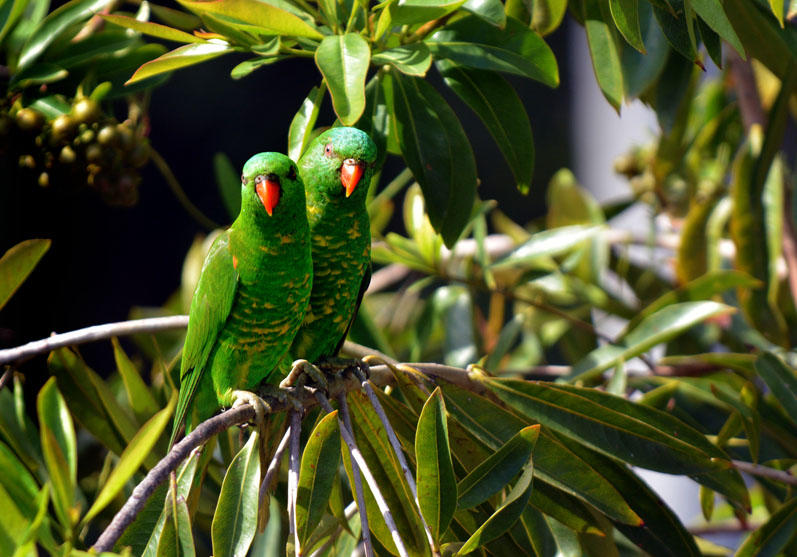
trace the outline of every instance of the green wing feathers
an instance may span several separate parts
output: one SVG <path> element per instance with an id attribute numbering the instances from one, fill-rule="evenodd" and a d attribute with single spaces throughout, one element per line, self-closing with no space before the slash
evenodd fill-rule
<path id="1" fill-rule="evenodd" d="M 234 302 L 239 277 L 233 263 L 233 258 L 229 244 L 229 231 L 225 231 L 214 241 L 205 260 L 190 308 L 189 321 L 183 353 L 180 377 L 180 389 L 170 447 L 172 446 L 181 427 L 185 421 L 187 412 L 193 399 L 218 335 L 227 320 Z"/>

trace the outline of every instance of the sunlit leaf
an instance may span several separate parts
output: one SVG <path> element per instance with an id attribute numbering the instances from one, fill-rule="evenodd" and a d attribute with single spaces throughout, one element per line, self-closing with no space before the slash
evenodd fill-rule
<path id="1" fill-rule="evenodd" d="M 535 234 L 523 244 L 492 265 L 493 269 L 525 265 L 540 258 L 556 256 L 564 254 L 599 234 L 604 230 L 602 226 L 575 225 L 571 226 L 565 226 L 539 232 Z"/>
<path id="2" fill-rule="evenodd" d="M 615 36 L 614 25 L 608 12 L 608 6 L 603 2 L 585 2 L 585 29 L 594 72 L 599 86 L 605 97 L 619 113 L 624 91 L 623 78 L 620 62 L 620 52 Z"/>
<path id="3" fill-rule="evenodd" d="M 365 81 L 370 59 L 370 48 L 367 42 L 357 33 L 347 33 L 343 35 L 329 36 L 323 39 L 315 53 L 315 61 L 329 88 L 335 112 L 342 123 L 348 126 L 354 124 L 361 116 L 365 107 Z"/>
<path id="4" fill-rule="evenodd" d="M 186 32 L 163 25 L 146 21 L 140 21 L 134 18 L 126 16 L 114 14 L 102 14 L 103 19 L 113 24 L 151 36 L 167 40 L 185 43 L 204 43 L 206 41 L 196 36 Z"/>
<path id="5" fill-rule="evenodd" d="M 198 14 L 208 13 L 223 16 L 262 28 L 265 33 L 319 39 L 323 38 L 321 33 L 307 22 L 291 12 L 268 3 L 255 0 L 212 0 L 208 1 L 196 0 L 177 0 L 181 5 Z"/>
<path id="6" fill-rule="evenodd" d="M 466 10 L 481 18 L 489 23 L 498 27 L 504 27 L 506 23 L 506 15 L 504 7 L 500 0 L 468 0 L 462 5 L 462 9 Z"/>
<path id="7" fill-rule="evenodd" d="M 223 557 L 245 555 L 254 537 L 257 526 L 258 498 L 260 475 L 260 463 L 258 447 L 259 435 L 254 431 L 244 447 L 236 454 L 225 475 L 212 523 L 211 530 L 214 556 Z"/>
<path id="8" fill-rule="evenodd" d="M 118 340 L 112 339 L 114 351 L 114 357 L 118 371 L 122 379 L 129 402 L 137 419 L 141 424 L 154 415 L 159 409 L 159 405 L 156 401 L 149 388 L 143 380 L 137 368 L 124 352 Z"/>
<path id="9" fill-rule="evenodd" d="M 438 387 L 430 396 L 419 417 L 415 439 L 415 453 L 417 465 L 417 485 L 420 508 L 431 530 L 432 538 L 437 542 L 448 527 L 457 505 L 457 485 L 452 464 L 446 420 L 445 406 L 441 392 Z"/>
<path id="10" fill-rule="evenodd" d="M 290 125 L 288 135 L 288 156 L 295 161 L 299 159 L 312 138 L 312 134 L 326 91 L 326 87 L 313 87 L 310 92 L 293 118 Z"/>
<path id="11" fill-rule="evenodd" d="M 296 527 L 302 548 L 318 526 L 327 508 L 334 481 L 337 477 L 340 454 L 340 432 L 338 424 L 338 413 L 336 411 L 326 415 L 320 420 L 311 433 L 301 458 L 296 507 Z"/>
<path id="12" fill-rule="evenodd" d="M 233 51 L 232 47 L 225 43 L 211 43 L 207 43 L 184 45 L 142 65 L 125 84 L 128 85 L 157 75 L 203 62 Z"/>
<path id="13" fill-rule="evenodd" d="M 645 54 L 645 46 L 643 42 L 640 27 L 638 3 L 639 5 L 639 0 L 609 0 L 609 5 L 612 18 L 618 29 L 629 44 L 639 51 Z"/>
<path id="14" fill-rule="evenodd" d="M 690 4 L 696 13 L 716 32 L 738 52 L 742 58 L 745 58 L 745 50 L 730 21 L 725 13 L 724 5 L 712 0 L 689 0 Z"/>
<path id="15" fill-rule="evenodd" d="M 397 47 L 374 54 L 371 58 L 371 62 L 375 65 L 381 65 L 390 64 L 403 73 L 410 75 L 421 77 L 425 76 L 431 65 L 432 60 L 431 53 L 427 45 L 423 42 L 419 42 Z"/>
<path id="16" fill-rule="evenodd" d="M 90 509 L 83 518 L 83 522 L 87 524 L 115 498 L 135 472 L 139 469 L 166 429 L 172 415 L 177 402 L 177 392 L 173 391 L 167 407 L 161 410 L 145 423 L 133 439 L 129 443 L 120 457 L 118 463 L 106 480 Z"/>
<path id="17" fill-rule="evenodd" d="M 21 51 L 17 65 L 18 70 L 22 70 L 30 66 L 61 33 L 74 24 L 84 19 L 88 19 L 92 15 L 108 5 L 109 0 L 72 0 L 49 13 L 26 42 Z"/>
<path id="18" fill-rule="evenodd" d="M 0 310 L 30 274 L 38 262 L 50 247 L 51 240 L 46 239 L 35 239 L 24 241 L 10 248 L 0 259 Z"/>
<path id="19" fill-rule="evenodd" d="M 195 549 L 191 525 L 191 519 L 185 498 L 181 497 L 167 498 L 165 522 L 158 544 L 156 557 L 194 557 Z"/>

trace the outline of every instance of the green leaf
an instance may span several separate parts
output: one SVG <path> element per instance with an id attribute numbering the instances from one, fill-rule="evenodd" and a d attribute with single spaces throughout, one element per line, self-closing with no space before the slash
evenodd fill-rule
<path id="1" fill-rule="evenodd" d="M 390 509 L 402 540 L 410 555 L 427 555 L 429 551 L 429 544 L 411 491 L 407 483 L 400 465 L 393 452 L 381 421 L 363 392 L 353 391 L 347 395 L 357 444 L 374 477 Z M 369 487 L 363 481 L 365 494 L 366 508 L 369 525 L 375 539 L 389 550 L 396 552 L 392 537 L 378 508 Z M 352 485 L 351 464 L 348 450 L 343 450 L 343 458 L 350 485 Z"/>
<path id="2" fill-rule="evenodd" d="M 184 45 L 164 54 L 153 60 L 142 65 L 124 85 L 127 85 L 161 74 L 200 63 L 234 51 L 228 44 L 210 43 Z M 205 3 L 213 3 L 217 0 Z"/>
<path id="3" fill-rule="evenodd" d="M 191 525 L 191 519 L 185 497 L 173 497 L 170 492 L 166 505 L 166 514 L 163 528 L 157 547 L 156 557 L 191 557 L 195 555 L 195 550 Z"/>
<path id="4" fill-rule="evenodd" d="M 448 527 L 457 506 L 457 485 L 454 473 L 449 443 L 445 405 L 439 386 L 429 397 L 420 413 L 415 439 L 415 454 L 417 465 L 416 476 L 420 509 L 432 533 L 432 538 L 437 544 Z"/>
<path id="5" fill-rule="evenodd" d="M 53 502 L 57 515 L 63 526 L 69 529 L 77 522 L 78 516 L 74 507 L 77 487 L 77 450 L 75 433 L 71 417 L 65 402 L 58 390 L 55 378 L 51 377 L 41 389 L 37 398 L 37 405 L 42 449 L 53 490 Z"/>
<path id="6" fill-rule="evenodd" d="M 746 58 L 745 50 L 731 23 L 726 15 L 724 5 L 714 0 L 688 0 L 691 6 L 700 18 L 701 18 L 716 32 L 736 50 L 743 59 Z"/>
<path id="7" fill-rule="evenodd" d="M 783 408 L 792 421 L 797 424 L 797 378 L 792 368 L 788 367 L 774 354 L 770 352 L 764 352 L 755 361 L 755 369 L 771 391 L 774 397 Z"/>
<path id="8" fill-rule="evenodd" d="M 246 60 L 238 64 L 231 70 L 230 75 L 233 80 L 242 79 L 257 69 L 264 66 L 269 65 L 286 58 L 285 56 L 270 56 L 268 57 L 259 57 Z"/>
<path id="9" fill-rule="evenodd" d="M 302 548 L 317 527 L 325 513 L 334 482 L 337 477 L 340 454 L 340 435 L 337 410 L 324 416 L 315 427 L 310 435 L 301 458 L 296 506 L 296 528 Z"/>
<path id="10" fill-rule="evenodd" d="M 45 18 L 26 42 L 20 53 L 16 71 L 20 71 L 28 67 L 44 52 L 46 48 L 71 26 L 76 23 L 88 18 L 95 13 L 100 11 L 108 4 L 110 0 L 71 0 L 49 14 Z"/>
<path id="11" fill-rule="evenodd" d="M 546 257 L 553 257 L 565 254 L 578 247 L 583 243 L 601 233 L 604 227 L 600 226 L 580 225 L 571 225 L 542 231 L 535 234 L 528 240 L 491 266 L 495 269 L 519 266 L 523 267 L 534 261 Z"/>
<path id="12" fill-rule="evenodd" d="M 540 36 L 513 18 L 508 18 L 505 29 L 500 29 L 475 16 L 469 16 L 457 20 L 438 31 L 426 42 L 435 58 L 446 58 L 463 65 L 479 69 L 500 71 L 519 75 L 537 80 L 551 87 L 556 87 L 559 82 L 558 68 L 554 54 Z"/>
<path id="13" fill-rule="evenodd" d="M 640 31 L 646 54 L 641 53 L 633 48 L 622 48 L 621 65 L 623 74 L 624 92 L 626 98 L 631 99 L 638 97 L 650 88 L 663 71 L 669 55 L 670 48 L 666 38 L 657 22 L 650 4 L 644 1 L 638 4 L 638 12 Z"/>
<path id="14" fill-rule="evenodd" d="M 177 0 L 181 5 L 200 15 L 207 13 L 223 16 L 259 27 L 263 29 L 264 34 L 270 34 L 318 39 L 324 38 L 320 32 L 301 18 L 288 11 L 267 3 L 256 0 L 214 0 L 210 1 L 194 0 Z"/>
<path id="15" fill-rule="evenodd" d="M 480 504 L 505 487 L 517 474 L 527 462 L 536 443 L 539 434 L 540 426 L 536 425 L 523 428 L 497 451 L 470 472 L 458 483 L 457 488 L 458 497 L 457 504 L 457 509 L 466 509 Z"/>
<path id="16" fill-rule="evenodd" d="M 493 72 L 463 68 L 444 60 L 437 62 L 437 66 L 447 85 L 480 117 L 502 152 L 513 173 L 519 190 L 523 193 L 528 193 L 532 179 L 535 161 L 534 144 L 531 127 L 525 107 L 512 86 L 507 80 Z"/>
<path id="17" fill-rule="evenodd" d="M 143 423 L 159 411 L 159 406 L 146 384 L 143 380 L 137 368 L 125 353 L 117 339 L 113 337 L 112 341 L 114 352 L 114 357 L 117 368 L 122 379 L 129 403 L 139 423 Z"/>
<path id="18" fill-rule="evenodd" d="M 40 447 L 40 435 L 25 411 L 25 400 L 20 377 L 14 377 L 14 393 L 9 389 L 0 389 L 0 435 L 28 469 L 32 471 L 42 483 L 48 478 L 44 470 L 44 462 Z"/>
<path id="19" fill-rule="evenodd" d="M 476 530 L 459 550 L 457 555 L 464 555 L 497 538 L 509 529 L 520 517 L 529 501 L 531 494 L 533 482 L 533 459 L 529 458 L 523 467 L 523 471 L 519 479 L 502 503 L 490 517 Z"/>
<path id="20" fill-rule="evenodd" d="M 557 29 L 561 23 L 567 10 L 568 3 L 567 0 L 534 0 L 531 10 L 530 19 L 530 27 L 542 36 L 548 35 Z"/>
<path id="21" fill-rule="evenodd" d="M 697 431 L 665 412 L 596 390 L 568 385 L 526 381 L 489 379 L 484 382 L 500 399 L 530 419 L 541 423 L 606 455 L 624 460 L 630 464 L 666 473 L 691 475 L 702 483 L 704 474 L 724 478 L 725 484 L 720 491 L 748 507 L 749 503 L 744 485 L 738 473 L 727 467 L 728 456 Z"/>
<path id="22" fill-rule="evenodd" d="M 686 302 L 669 305 L 643 319 L 636 327 L 619 338 L 615 344 L 608 344 L 595 349 L 575 365 L 568 376 L 568 380 L 587 380 L 597 376 L 607 369 L 616 365 L 621 361 L 627 361 L 645 352 L 656 345 L 668 341 L 697 324 L 709 318 L 734 312 L 734 308 L 723 304 L 711 301 L 701 301 L 699 302 Z"/>
<path id="23" fill-rule="evenodd" d="M 696 302 L 709 299 L 732 288 L 760 288 L 761 282 L 740 271 L 730 270 L 722 270 L 707 273 L 672 291 L 665 293 L 636 314 L 626 327 L 626 331 L 632 330 L 644 319 L 667 306 L 681 302 Z"/>
<path id="24" fill-rule="evenodd" d="M 172 415 L 177 402 L 177 391 L 172 391 L 172 395 L 167 406 L 146 422 L 124 450 L 116 466 L 105 481 L 96 499 L 82 520 L 83 524 L 87 524 L 114 499 L 141 466 L 153 450 L 166 429 Z"/>
<path id="25" fill-rule="evenodd" d="M 653 5 L 653 11 L 660 27 L 673 49 L 689 61 L 694 62 L 697 58 L 697 54 L 694 42 L 691 38 L 687 27 L 687 23 L 683 8 L 683 0 L 667 0 L 671 4 L 680 6 L 677 9 L 679 16 L 674 15 L 674 12 L 663 9 L 657 5 Z"/>
<path id="26" fill-rule="evenodd" d="M 114 14 L 100 14 L 104 20 L 119 26 L 137 31 L 137 32 L 162 39 L 184 43 L 205 43 L 205 40 L 186 32 L 163 25 L 146 21 L 140 21 L 131 17 Z"/>
<path id="27" fill-rule="evenodd" d="M 422 23 L 441 18 L 459 8 L 466 0 L 401 0 L 403 1 L 393 3 L 388 6 L 393 26 Z"/>
<path id="28" fill-rule="evenodd" d="M 424 77 L 429 69 L 432 61 L 431 52 L 428 47 L 424 42 L 420 42 L 397 47 L 374 54 L 371 58 L 371 62 L 375 65 L 381 65 L 390 64 L 403 73 L 414 76 L 420 77 Z"/>
<path id="29" fill-rule="evenodd" d="M 217 557 L 237 556 L 246 554 L 257 529 L 258 501 L 260 474 L 260 463 L 258 447 L 258 434 L 254 431 L 246 444 L 235 456 L 228 469 L 223 481 L 211 527 L 213 555 Z"/>
<path id="30" fill-rule="evenodd" d="M 459 121 L 447 103 L 427 81 L 395 73 L 385 76 L 386 96 L 395 118 L 397 133 L 403 157 L 422 189 L 429 218 L 433 226 L 442 236 L 447 246 L 452 247 L 470 218 L 477 183 L 475 162 L 471 146 Z"/>
<path id="31" fill-rule="evenodd" d="M 49 248 L 51 243 L 50 239 L 34 239 L 23 241 L 9 249 L 0 259 L 0 310 L 33 270 L 41 258 Z"/>
<path id="32" fill-rule="evenodd" d="M 3 41 L 19 20 L 28 4 L 28 0 L 6 0 L 0 4 L 0 46 L 2 46 Z"/>
<path id="33" fill-rule="evenodd" d="M 312 139 L 312 135 L 319 112 L 322 103 L 326 92 L 326 87 L 313 87 L 300 108 L 294 116 L 289 127 L 288 140 L 288 155 L 294 161 L 299 160 L 305 149 Z"/>
<path id="34" fill-rule="evenodd" d="M 624 86 L 620 60 L 620 53 L 614 32 L 614 27 L 610 23 L 610 16 L 606 13 L 604 2 L 586 2 L 585 7 L 585 25 L 588 43 L 593 67 L 599 87 L 607 100 L 619 112 L 623 97 Z"/>
<path id="35" fill-rule="evenodd" d="M 735 557 L 772 556 L 779 555 L 794 536 L 797 531 L 797 497 L 793 497 L 787 501 L 774 513 L 770 517 L 766 523 L 750 534 L 736 552 Z"/>
<path id="36" fill-rule="evenodd" d="M 214 155 L 213 162 L 214 174 L 219 192 L 228 215 L 231 221 L 235 220 L 240 212 L 241 202 L 241 181 L 239 176 L 226 154 L 222 152 L 218 152 Z"/>
<path id="37" fill-rule="evenodd" d="M 325 37 L 315 52 L 315 61 L 329 88 L 335 112 L 342 123 L 347 126 L 354 124 L 361 116 L 365 107 L 365 82 L 370 60 L 370 48 L 367 42 L 359 34 L 351 33 Z"/>
<path id="38" fill-rule="evenodd" d="M 643 54 L 646 52 L 641 32 L 640 25 L 638 4 L 640 0 L 609 0 L 609 5 L 612 18 L 619 31 L 630 45 Z"/>
<path id="39" fill-rule="evenodd" d="M 504 7 L 500 0 L 467 0 L 462 6 L 463 9 L 472 13 L 487 22 L 497 27 L 502 28 L 506 25 L 506 15 Z"/>
<path id="40" fill-rule="evenodd" d="M 20 460 L 5 443 L 0 442 L 0 486 L 2 486 L 19 508 L 23 515 L 31 521 L 37 513 L 36 500 L 39 490 L 35 479 Z"/>

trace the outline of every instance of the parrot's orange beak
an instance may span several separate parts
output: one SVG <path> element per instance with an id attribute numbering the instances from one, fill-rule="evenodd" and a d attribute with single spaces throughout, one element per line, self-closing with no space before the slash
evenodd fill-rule
<path id="1" fill-rule="evenodd" d="M 344 187 L 346 196 L 348 198 L 354 190 L 363 175 L 364 169 L 364 164 L 354 159 L 347 159 L 343 161 L 340 173 L 341 181 Z"/>
<path id="2" fill-rule="evenodd" d="M 256 192 L 264 207 L 268 215 L 272 217 L 273 210 L 279 202 L 281 191 L 280 185 L 278 179 L 273 179 L 267 176 L 266 179 L 256 184 Z"/>

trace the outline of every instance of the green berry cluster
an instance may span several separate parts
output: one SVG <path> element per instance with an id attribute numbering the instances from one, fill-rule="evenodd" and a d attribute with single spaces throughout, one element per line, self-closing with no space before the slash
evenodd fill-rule
<path id="1" fill-rule="evenodd" d="M 118 122 L 115 118 L 104 113 L 97 102 L 87 97 L 75 98 L 69 112 L 50 119 L 33 107 L 22 107 L 15 105 L 0 108 L 0 156 L 17 160 L 23 178 L 43 188 L 78 188 L 87 186 L 97 191 L 108 204 L 128 206 L 135 204 L 138 198 L 138 189 L 141 179 L 138 171 L 150 158 L 149 141 L 129 122 Z"/>

